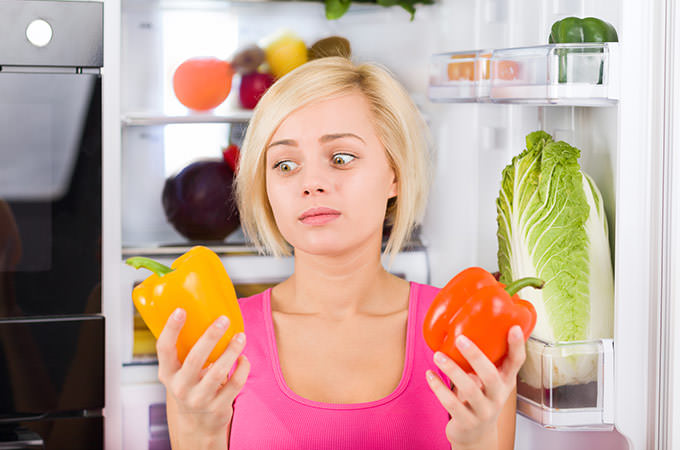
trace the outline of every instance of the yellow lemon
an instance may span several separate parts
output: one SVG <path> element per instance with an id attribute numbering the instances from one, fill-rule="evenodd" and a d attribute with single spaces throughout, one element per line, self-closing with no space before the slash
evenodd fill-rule
<path id="1" fill-rule="evenodd" d="M 281 36 L 266 46 L 265 51 L 266 59 L 272 73 L 277 79 L 299 66 L 307 62 L 308 58 L 307 52 L 307 48 L 303 40 L 290 32 Z"/>

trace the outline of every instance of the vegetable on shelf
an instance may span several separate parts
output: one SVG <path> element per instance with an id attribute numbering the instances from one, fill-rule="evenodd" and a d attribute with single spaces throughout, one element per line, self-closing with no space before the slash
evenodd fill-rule
<path id="1" fill-rule="evenodd" d="M 178 100 L 188 108 L 199 111 L 210 110 L 218 106 L 226 99 L 230 92 L 233 74 L 234 72 L 229 62 L 212 57 L 197 57 L 188 59 L 178 66 L 173 75 L 173 89 Z"/>
<path id="2" fill-rule="evenodd" d="M 451 357 L 465 372 L 473 372 L 472 368 L 456 347 L 455 339 L 462 334 L 471 339 L 494 364 L 500 365 L 508 351 L 507 336 L 511 327 L 519 324 L 527 340 L 536 322 L 536 312 L 531 303 L 519 298 L 516 293 L 519 289 L 529 286 L 536 288 L 542 288 L 543 280 L 530 277 L 518 280 L 506 286 L 496 280 L 492 274 L 479 267 L 472 267 L 464 270 L 451 279 L 436 295 L 425 316 L 423 331 L 426 343 L 434 351 L 440 351 Z"/>
<path id="3" fill-rule="evenodd" d="M 294 33 L 289 31 L 284 31 L 277 34 L 273 39 L 264 49 L 267 64 L 268 64 L 274 77 L 278 79 L 282 77 L 289 72 L 308 61 L 308 53 L 306 45 L 304 41 Z"/>
<path id="4" fill-rule="evenodd" d="M 452 60 L 464 60 L 462 61 L 456 61 L 447 64 L 447 73 L 449 81 L 472 81 L 480 79 L 480 75 L 475 76 L 475 65 L 476 61 L 474 52 L 473 54 L 458 54 L 450 56 Z"/>
<path id="5" fill-rule="evenodd" d="M 233 57 L 231 63 L 234 68 L 239 74 L 244 75 L 252 73 L 257 71 L 261 64 L 265 63 L 265 55 L 263 50 L 256 44 L 250 44 L 237 52 Z"/>
<path id="6" fill-rule="evenodd" d="M 517 78 L 519 71 L 519 66 L 516 61 L 506 60 L 494 60 L 492 67 L 491 53 L 478 54 L 474 53 L 461 53 L 450 56 L 454 62 L 447 63 L 447 75 L 449 81 L 476 81 L 489 80 L 491 77 L 491 66 L 494 72 L 493 77 L 497 79 L 510 80 Z"/>
<path id="7" fill-rule="evenodd" d="M 415 5 L 419 3 L 424 4 L 433 4 L 435 0 L 355 0 L 355 3 L 365 3 L 381 5 L 381 6 L 388 7 L 399 5 L 409 13 L 411 22 L 415 15 Z M 344 15 L 350 7 L 352 0 L 320 0 L 325 2 L 325 11 L 327 19 L 332 20 L 338 19 Z"/>
<path id="8" fill-rule="evenodd" d="M 135 306 L 154 337 L 158 338 L 171 314 L 178 308 L 186 310 L 186 319 L 177 341 L 178 359 L 183 362 L 191 348 L 205 331 L 219 316 L 224 315 L 229 318 L 230 323 L 226 332 L 218 342 L 206 361 L 205 366 L 213 362 L 223 353 L 232 337 L 238 333 L 244 331 L 243 320 L 233 285 L 219 257 L 211 250 L 202 246 L 195 246 L 179 257 L 168 267 L 146 257 L 133 257 L 126 260 L 127 264 L 137 268 L 146 268 L 154 273 L 133 289 L 132 298 Z"/>
<path id="9" fill-rule="evenodd" d="M 351 58 L 351 47 L 349 42 L 346 38 L 339 36 L 332 36 L 316 41 L 308 50 L 308 56 L 309 60 L 319 59 L 320 58 L 334 56 L 339 56 L 347 58 Z"/>
<path id="10" fill-rule="evenodd" d="M 535 306 L 537 313 L 537 321 L 533 336 L 549 343 L 593 340 L 612 337 L 614 305 L 613 272 L 609 244 L 607 223 L 602 197 L 593 180 L 582 171 L 578 163 L 579 150 L 562 141 L 554 142 L 551 136 L 543 131 L 536 131 L 526 136 L 526 149 L 503 170 L 500 193 L 497 200 L 498 244 L 498 264 L 503 284 L 524 276 L 537 276 L 547 281 L 542 290 L 527 290 L 523 296 Z M 587 383 L 596 379 L 597 355 L 556 358 L 555 363 L 558 370 L 549 374 L 554 385 Z M 532 354 L 528 353 L 521 377 L 536 388 L 541 386 L 541 362 L 531 361 Z"/>
<path id="11" fill-rule="evenodd" d="M 166 180 L 162 193 L 162 203 L 167 219 L 177 231 L 188 239 L 204 241 L 216 241 L 223 240 L 240 226 L 240 220 L 234 196 L 233 182 L 238 160 L 238 148 L 231 146 L 223 150 L 223 159 L 197 161 L 183 168 L 177 175 Z"/>
<path id="12" fill-rule="evenodd" d="M 275 81 L 273 76 L 268 73 L 256 72 L 252 72 L 247 74 L 242 75 L 239 90 L 239 100 L 242 106 L 247 109 L 254 109 L 260 99 L 268 89 Z"/>
<path id="13" fill-rule="evenodd" d="M 551 32 L 549 36 L 549 43 L 590 43 L 613 42 L 618 42 L 618 36 L 614 27 L 610 24 L 602 20 L 592 17 L 581 18 L 573 17 L 568 17 L 554 23 L 551 28 Z"/>
<path id="14" fill-rule="evenodd" d="M 581 18 L 573 17 L 568 17 L 553 23 L 548 40 L 550 44 L 571 43 L 593 43 L 618 42 L 618 36 L 614 27 L 610 24 L 602 20 L 592 17 Z M 602 53 L 601 49 L 586 48 L 578 49 L 569 49 L 564 48 L 556 50 L 559 56 L 559 65 L 558 82 L 563 83 L 573 80 L 568 80 L 568 54 L 579 53 Z M 602 84 L 603 80 L 602 78 L 603 71 L 602 62 L 600 62 L 598 81 L 597 84 Z"/>

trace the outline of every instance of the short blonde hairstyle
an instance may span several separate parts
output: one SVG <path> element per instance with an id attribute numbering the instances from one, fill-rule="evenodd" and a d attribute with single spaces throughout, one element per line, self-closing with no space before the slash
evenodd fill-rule
<path id="1" fill-rule="evenodd" d="M 343 57 L 325 57 L 304 64 L 279 79 L 270 87 L 257 104 L 244 137 L 236 180 L 236 197 L 242 226 L 245 234 L 261 252 L 282 256 L 291 255 L 291 246 L 281 234 L 276 224 L 266 191 L 266 148 L 277 128 L 290 113 L 307 104 L 360 91 L 368 101 L 377 135 L 385 149 L 387 159 L 396 176 L 398 187 L 397 197 L 387 202 L 386 219 L 392 228 L 385 250 L 392 258 L 400 251 L 423 216 L 430 182 L 429 136 L 425 122 L 404 88 L 381 66 L 366 63 L 358 65 Z"/>

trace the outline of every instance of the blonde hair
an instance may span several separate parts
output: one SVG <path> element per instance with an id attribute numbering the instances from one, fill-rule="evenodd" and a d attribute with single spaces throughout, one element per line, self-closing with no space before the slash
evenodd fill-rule
<path id="1" fill-rule="evenodd" d="M 386 212 L 386 220 L 393 225 L 384 251 L 393 258 L 408 240 L 414 228 L 422 219 L 426 203 L 430 177 L 429 154 L 429 137 L 426 124 L 404 88 L 383 68 L 375 64 L 355 64 L 343 57 L 325 57 L 306 63 L 285 75 L 270 87 L 259 101 L 248 126 L 242 146 L 236 183 L 236 197 L 242 226 L 245 234 L 260 251 L 280 256 L 291 254 L 291 248 L 277 228 L 266 190 L 265 151 L 276 129 L 289 114 L 309 103 L 360 91 L 368 101 L 377 135 L 385 149 L 387 159 L 396 176 L 398 187 L 397 197 L 389 200 Z"/>

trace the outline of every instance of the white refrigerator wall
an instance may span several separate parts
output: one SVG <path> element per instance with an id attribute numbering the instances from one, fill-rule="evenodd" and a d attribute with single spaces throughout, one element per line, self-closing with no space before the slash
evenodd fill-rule
<path id="1" fill-rule="evenodd" d="M 387 66 L 407 88 L 431 125 L 434 147 L 435 175 L 423 228 L 423 239 L 428 249 L 431 283 L 440 287 L 465 266 L 477 265 L 496 271 L 496 199 L 503 167 L 525 148 L 524 136 L 540 128 L 582 150 L 581 164 L 601 189 L 609 222 L 616 281 L 615 359 L 616 363 L 616 428 L 623 431 L 567 432 L 548 430 L 518 416 L 516 449 L 556 448 L 643 449 L 647 441 L 648 374 L 644 369 L 648 351 L 647 303 L 651 273 L 645 271 L 651 256 L 649 224 L 641 214 L 653 216 L 651 167 L 656 105 L 651 99 L 655 55 L 648 51 L 657 39 L 651 31 L 658 11 L 654 5 L 639 5 L 635 2 L 567 0 L 444 0 L 433 6 L 418 5 L 414 22 L 398 7 L 386 9 L 356 5 L 340 21 L 326 21 L 321 3 L 266 3 L 128 1 L 108 0 L 106 5 L 105 118 L 105 173 L 118 175 L 105 180 L 105 204 L 113 205 L 104 216 L 109 228 L 121 225 L 119 231 L 108 234 L 118 238 L 104 243 L 106 287 L 104 310 L 107 315 L 107 346 L 114 351 L 107 363 L 107 448 L 118 448 L 122 428 L 121 383 L 135 379 L 134 368 L 121 367 L 120 335 L 130 328 L 119 302 L 130 300 L 117 275 L 106 274 L 120 269 L 120 244 L 144 238 L 148 234 L 175 237 L 160 209 L 160 189 L 173 164 L 185 163 L 200 156 L 188 145 L 183 160 L 167 161 L 168 134 L 160 127 L 124 128 L 118 118 L 134 112 L 176 113 L 183 110 L 173 96 L 170 81 L 176 64 L 198 53 L 226 58 L 243 45 L 259 41 L 282 27 L 295 31 L 309 44 L 320 38 L 338 34 L 350 40 L 355 61 L 377 61 Z M 427 98 L 430 57 L 433 53 L 546 44 L 551 23 L 568 15 L 599 17 L 617 26 L 621 42 L 621 102 L 615 107 L 540 106 L 497 104 L 433 104 Z M 236 77 L 231 93 L 239 91 Z M 224 105 L 235 104 L 232 94 Z"/>

